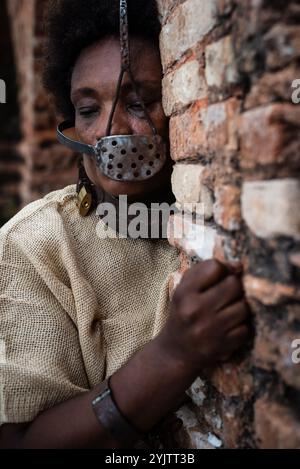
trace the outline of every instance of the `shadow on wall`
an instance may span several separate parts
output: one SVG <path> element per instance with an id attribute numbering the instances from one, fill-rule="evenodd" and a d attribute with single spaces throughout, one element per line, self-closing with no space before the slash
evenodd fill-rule
<path id="1" fill-rule="evenodd" d="M 22 156 L 18 154 L 17 145 L 21 139 L 19 112 L 17 97 L 17 82 L 12 39 L 8 14 L 5 1 L 0 2 L 0 3 L 0 50 L 6 52 L 0 55 L 0 79 L 4 81 L 6 90 L 6 103 L 0 103 L 0 227 L 9 220 L 19 209 L 21 202 L 19 192 L 19 188 L 21 181 L 21 170 L 23 162 Z"/>

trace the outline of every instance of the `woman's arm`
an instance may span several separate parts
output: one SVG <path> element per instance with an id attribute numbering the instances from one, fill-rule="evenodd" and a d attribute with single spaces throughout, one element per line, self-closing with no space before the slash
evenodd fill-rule
<path id="1" fill-rule="evenodd" d="M 188 272 L 174 294 L 170 316 L 160 334 L 132 357 L 124 366 L 113 375 L 110 382 L 115 401 L 122 412 L 132 425 L 143 432 L 148 432 L 165 416 L 182 402 L 184 391 L 192 384 L 200 369 L 214 364 L 230 354 L 242 345 L 247 337 L 248 330 L 245 324 L 248 315 L 245 303 L 242 299 L 243 294 L 240 280 L 226 272 L 222 266 L 213 260 L 196 266 Z M 41 413 L 33 422 L 26 426 L 14 425 L 5 425 L 0 428 L 0 448 L 125 448 L 125 444 L 113 440 L 97 420 L 92 407 L 92 400 L 100 393 L 97 387 L 91 391 L 69 400 Z"/>
<path id="2" fill-rule="evenodd" d="M 111 383 L 117 404 L 122 394 L 122 401 L 136 417 L 132 422 L 143 431 L 148 431 L 170 410 L 179 404 L 185 391 L 193 381 L 195 375 L 165 355 L 159 344 L 159 340 L 153 339 L 123 367 L 114 374 Z M 124 448 L 124 446 L 110 437 L 95 416 L 92 406 L 92 400 L 98 395 L 98 387 L 91 391 L 80 395 L 41 413 L 33 422 L 27 425 L 21 425 L 11 424 L 0 427 L 0 448 Z"/>

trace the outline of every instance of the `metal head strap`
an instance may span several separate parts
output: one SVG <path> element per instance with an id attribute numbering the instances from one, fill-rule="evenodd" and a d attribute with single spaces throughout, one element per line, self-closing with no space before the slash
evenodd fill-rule
<path id="1" fill-rule="evenodd" d="M 106 136 L 111 135 L 111 130 L 113 118 L 119 98 L 120 92 L 121 87 L 125 73 L 128 72 L 135 93 L 139 99 L 139 103 L 142 108 L 149 125 L 154 135 L 156 135 L 157 131 L 153 122 L 141 97 L 132 74 L 130 59 L 129 29 L 128 24 L 128 11 L 127 0 L 120 0 L 120 35 L 121 57 L 121 69 L 118 82 L 116 94 L 110 115 L 106 131 Z"/>

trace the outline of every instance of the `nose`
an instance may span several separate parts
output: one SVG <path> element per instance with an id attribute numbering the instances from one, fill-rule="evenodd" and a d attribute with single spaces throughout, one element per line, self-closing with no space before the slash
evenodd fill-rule
<path id="1" fill-rule="evenodd" d="M 125 109 L 122 109 L 122 107 L 119 103 L 116 107 L 113 117 L 112 122 L 110 134 L 113 135 L 133 135 L 133 130 L 131 126 L 128 118 L 128 114 Z M 102 128 L 101 129 L 105 136 L 112 108 L 110 105 L 107 110 L 104 121 L 104 133 Z"/>

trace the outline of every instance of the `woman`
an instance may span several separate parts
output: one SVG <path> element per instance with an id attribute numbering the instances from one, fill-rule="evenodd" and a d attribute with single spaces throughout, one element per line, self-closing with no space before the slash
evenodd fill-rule
<path id="1" fill-rule="evenodd" d="M 173 200 L 170 181 L 172 163 L 169 153 L 164 167 L 148 179 L 133 181 L 111 179 L 100 170 L 95 160 L 85 155 L 80 171 L 78 191 L 82 188 L 95 199 L 78 213 L 76 186 L 54 192 L 26 207 L 1 230 L 0 253 L 0 321 L 1 351 L 0 370 L 1 384 L 0 446 L 6 448 L 120 448 L 133 446 L 182 402 L 186 391 L 204 367 L 212 366 L 225 359 L 243 345 L 248 335 L 247 319 L 248 311 L 240 279 L 215 261 L 202 262 L 185 274 L 170 302 L 168 296 L 169 277 L 179 266 L 178 253 L 165 239 L 119 238 L 104 235 L 114 230 L 98 217 L 94 206 L 104 200 L 116 201 L 120 195 L 127 195 L 129 202 L 169 202 Z M 93 146 L 106 134 L 106 127 L 114 101 L 120 70 L 119 1 L 82 0 L 61 0 L 53 3 L 49 23 L 49 39 L 45 79 L 48 90 L 54 95 L 58 110 L 68 118 L 75 119 L 77 139 Z M 168 140 L 168 123 L 161 104 L 161 84 L 162 72 L 158 46 L 159 24 L 154 0 L 133 0 L 129 2 L 130 45 L 132 70 L 140 95 L 135 91 L 128 76 L 124 77 L 111 128 L 111 135 L 151 135 L 148 115 L 161 137 Z M 146 105 L 146 112 L 141 103 L 141 98 Z"/>

